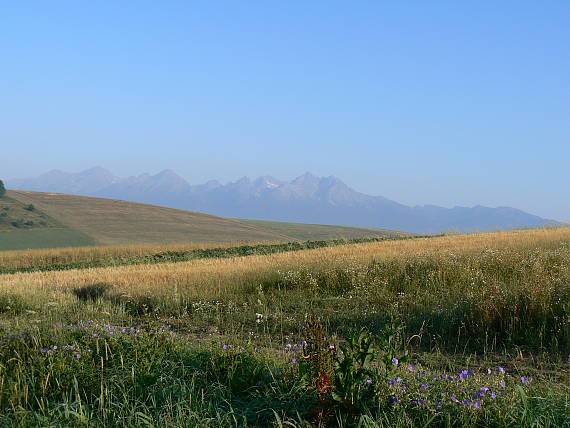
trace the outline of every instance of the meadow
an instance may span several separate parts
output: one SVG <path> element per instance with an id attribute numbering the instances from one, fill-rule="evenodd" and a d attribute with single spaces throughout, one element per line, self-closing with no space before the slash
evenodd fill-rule
<path id="1" fill-rule="evenodd" d="M 427 426 L 570 426 L 570 228 L 521 231 L 328 244 L 318 247 L 302 246 L 267 252 L 273 244 L 248 245 L 247 256 L 228 244 L 102 247 L 0 253 L 0 268 L 17 270 L 0 275 L 0 426 L 323 426 L 402 427 Z M 103 261 L 155 256 L 170 251 L 185 252 L 218 250 L 213 257 L 165 260 L 158 263 L 99 263 Z M 87 263 L 71 269 L 70 263 Z"/>

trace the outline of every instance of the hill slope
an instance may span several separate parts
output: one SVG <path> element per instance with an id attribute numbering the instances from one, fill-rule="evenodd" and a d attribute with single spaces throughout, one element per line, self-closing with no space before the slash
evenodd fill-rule
<path id="1" fill-rule="evenodd" d="M 407 236 L 412 236 L 413 234 L 388 230 L 347 226 L 322 225 L 284 222 L 280 222 L 261 220 L 238 219 L 240 222 L 258 227 L 259 228 L 288 236 L 300 240 L 320 240 L 343 239 L 379 238 L 384 237 Z"/>
<path id="2" fill-rule="evenodd" d="M 85 246 L 95 245 L 96 241 L 83 233 L 69 228 L 60 223 L 33 205 L 23 203 L 13 198 L 7 196 L 0 199 L 0 250 L 17 250 L 35 248 L 43 248 Z"/>
<path id="3" fill-rule="evenodd" d="M 280 241 L 290 239 L 286 236 L 232 220 L 205 214 L 124 201 L 70 195 L 21 191 L 8 191 L 8 196 L 25 205 L 32 204 L 39 210 L 60 224 L 89 236 L 101 244 L 120 244 L 194 242 L 264 241 Z"/>

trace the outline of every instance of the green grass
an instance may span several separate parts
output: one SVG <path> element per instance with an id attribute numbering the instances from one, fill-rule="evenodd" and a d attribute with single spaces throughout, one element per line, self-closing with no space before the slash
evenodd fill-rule
<path id="1" fill-rule="evenodd" d="M 116 293 L 111 283 L 65 289 L 66 299 L 57 300 L 49 287 L 24 295 L 6 293 L 0 297 L 0 426 L 172 426 L 179 427 L 210 426 L 323 426 L 364 427 L 462 426 L 473 427 L 570 427 L 570 378 L 568 362 L 570 347 L 570 247 L 567 241 L 547 243 L 538 248 L 514 248 L 413 255 L 391 259 L 311 264 L 229 277 L 226 292 L 215 297 L 185 298 L 183 283 L 173 284 L 171 295 Z M 374 340 L 373 346 L 351 346 L 350 339 L 352 329 L 366 328 Z M 304 323 L 314 315 L 320 319 L 323 328 L 309 328 Z M 317 373 L 328 375 L 335 389 L 330 389 Z M 396 366 L 390 362 L 395 355 L 400 360 Z M 333 356 L 328 345 L 336 345 Z M 317 371 L 311 362 L 320 361 Z"/>
<path id="2" fill-rule="evenodd" d="M 284 235 L 301 240 L 320 240 L 343 239 L 356 239 L 380 237 L 409 236 L 413 234 L 381 229 L 357 227 L 295 223 L 259 220 L 237 219 L 241 222 L 247 224 L 276 233 Z"/>
<path id="3" fill-rule="evenodd" d="M 24 230 L 18 230 L 7 232 L 0 232 L 0 250 L 18 250 L 63 247 L 76 247 L 96 245 L 96 241 L 92 238 L 80 232 L 71 229 L 51 227 L 47 228 Z"/>

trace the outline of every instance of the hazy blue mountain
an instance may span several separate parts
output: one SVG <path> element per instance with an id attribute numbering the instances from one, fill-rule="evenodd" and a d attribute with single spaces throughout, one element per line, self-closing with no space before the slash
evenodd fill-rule
<path id="1" fill-rule="evenodd" d="M 88 194 L 109 186 L 122 180 L 107 170 L 100 167 L 96 167 L 77 173 L 68 173 L 57 170 L 53 170 L 43 174 L 36 178 L 9 180 L 11 189 L 73 194 Z"/>
<path id="2" fill-rule="evenodd" d="M 318 177 L 307 173 L 289 182 L 266 176 L 251 180 L 247 177 L 225 184 L 214 180 L 200 185 L 192 185 L 169 169 L 155 175 L 143 174 L 135 177 L 119 178 L 103 168 L 97 167 L 78 173 L 52 171 L 35 178 L 6 181 L 8 188 L 95 196 L 155 204 L 231 217 L 325 224 L 347 225 L 383 228 L 422 233 L 435 233 L 444 230 L 455 229 L 467 232 L 541 225 L 553 222 L 508 206 L 493 208 L 483 206 L 446 208 L 430 205 L 410 207 L 380 196 L 372 196 L 357 192 L 335 177 Z"/>

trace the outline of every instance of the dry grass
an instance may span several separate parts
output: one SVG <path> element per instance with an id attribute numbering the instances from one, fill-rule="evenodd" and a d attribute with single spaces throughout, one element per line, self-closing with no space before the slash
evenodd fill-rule
<path id="1" fill-rule="evenodd" d="M 159 243 L 261 241 L 289 240 L 290 238 L 233 220 L 205 214 L 125 201 L 60 194 L 20 191 L 9 191 L 8 195 L 26 205 L 32 204 L 47 215 L 64 225 L 81 232 L 97 240 L 100 244 L 112 245 Z"/>
<path id="2" fill-rule="evenodd" d="M 468 254 L 490 249 L 506 249 L 557 248 L 564 243 L 570 242 L 570 228 L 558 229 L 546 229 L 452 236 L 349 245 L 297 252 L 283 253 L 263 256 L 238 257 L 230 259 L 206 259 L 180 263 L 127 266 L 66 271 L 25 273 L 0 276 L 0 291 L 29 296 L 39 292 L 45 293 L 53 299 L 69 299 L 67 290 L 74 287 L 104 282 L 112 285 L 115 293 L 138 295 L 204 297 L 215 297 L 231 291 L 232 287 L 254 274 L 296 267 L 315 265 L 324 266 L 345 263 L 351 261 L 365 262 L 373 259 L 384 260 L 455 254 Z M 118 254 L 122 249 L 116 248 Z"/>
<path id="3" fill-rule="evenodd" d="M 274 241 L 245 242 L 237 241 L 235 242 L 212 242 L 190 243 L 150 244 L 139 244 L 104 246 L 70 247 L 65 248 L 33 249 L 13 251 L 0 251 L 0 266 L 6 268 L 44 267 L 56 264 L 66 264 L 80 262 L 90 262 L 102 259 L 117 259 L 129 257 L 143 256 L 172 251 L 188 251 L 197 249 L 220 248 L 228 248 L 245 244 L 251 245 L 279 243 Z"/>

